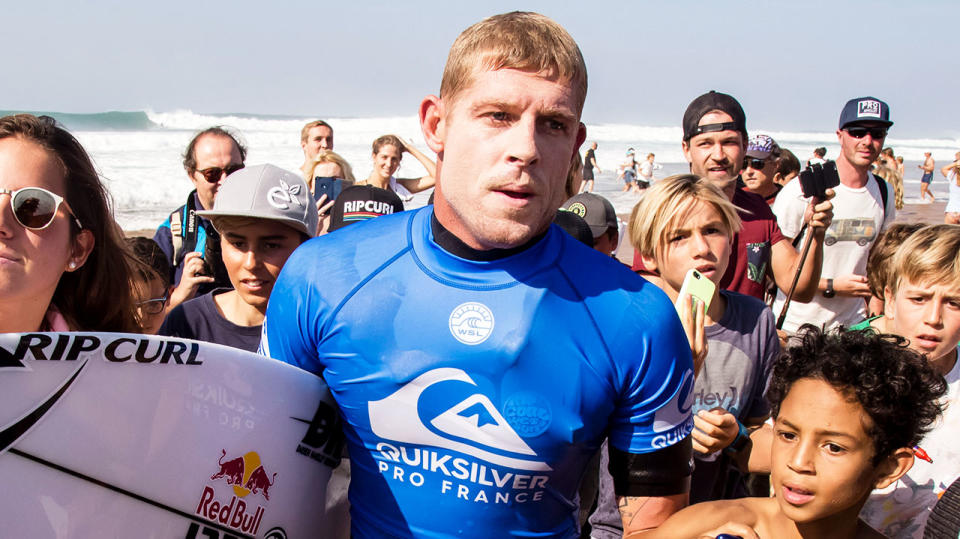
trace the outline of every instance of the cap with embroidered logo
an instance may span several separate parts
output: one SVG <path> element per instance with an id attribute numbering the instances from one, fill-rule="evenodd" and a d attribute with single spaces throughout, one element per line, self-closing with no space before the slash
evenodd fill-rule
<path id="1" fill-rule="evenodd" d="M 306 181 L 299 175 L 270 164 L 245 167 L 229 175 L 223 182 L 217 193 L 212 210 L 197 211 L 197 215 L 207 218 L 221 216 L 258 218 L 278 221 L 300 232 L 312 237 L 316 235 L 318 220 L 317 207 Z"/>
<path id="2" fill-rule="evenodd" d="M 876 98 L 868 96 L 856 98 L 849 100 L 842 109 L 839 121 L 839 129 L 843 129 L 849 124 L 861 122 L 872 122 L 884 125 L 888 127 L 894 124 L 889 119 L 889 108 L 886 103 Z"/>
<path id="3" fill-rule="evenodd" d="M 610 201 L 603 197 L 589 192 L 584 192 L 570 198 L 560 208 L 580 216 L 588 225 L 595 239 L 606 233 L 609 228 L 618 226 L 617 216 L 614 208 Z"/>

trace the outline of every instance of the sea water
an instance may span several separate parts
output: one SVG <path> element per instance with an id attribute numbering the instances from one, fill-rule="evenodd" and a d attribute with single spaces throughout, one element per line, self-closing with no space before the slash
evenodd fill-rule
<path id="1" fill-rule="evenodd" d="M 182 166 L 182 153 L 195 132 L 218 124 L 237 132 L 248 149 L 247 165 L 271 163 L 297 173 L 303 161 L 299 135 L 303 125 L 315 118 L 245 114 L 200 114 L 189 111 L 158 112 L 138 111 L 91 114 L 48 113 L 70 129 L 90 154 L 113 198 L 117 220 L 125 230 L 154 229 L 170 212 L 183 203 L 193 187 Z M 627 148 L 634 148 L 639 162 L 651 151 L 663 168 L 655 172 L 656 178 L 689 171 L 681 150 L 682 131 L 679 126 L 662 127 L 631 124 L 593 124 L 587 123 L 587 142 L 598 142 L 597 159 L 603 173 L 597 176 L 594 191 L 610 199 L 619 213 L 628 213 L 641 195 L 621 192 L 623 184 L 616 177 L 616 168 L 624 161 Z M 432 154 L 423 141 L 417 116 L 367 118 L 325 118 L 335 129 L 335 150 L 350 162 L 358 179 L 366 178 L 371 170 L 371 142 L 382 134 L 395 134 L 409 140 L 426 154 Z M 949 162 L 960 147 L 960 141 L 953 139 L 901 139 L 891 136 L 885 142 L 905 159 L 905 203 L 919 204 L 919 165 L 925 151 L 931 151 L 939 167 Z M 793 151 L 802 162 L 811 157 L 814 147 L 826 146 L 828 158 L 836 158 L 839 149 L 834 132 L 810 133 L 755 128 L 750 132 L 770 134 L 782 146 Z M 413 156 L 405 155 L 397 177 L 420 177 L 426 172 Z M 937 170 L 931 187 L 936 197 L 946 199 L 947 185 Z M 407 210 L 421 206 L 428 201 L 429 191 L 417 194 L 406 206 Z"/>

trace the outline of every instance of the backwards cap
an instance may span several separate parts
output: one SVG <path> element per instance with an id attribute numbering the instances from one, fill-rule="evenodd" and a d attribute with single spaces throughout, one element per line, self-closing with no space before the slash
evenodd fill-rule
<path id="1" fill-rule="evenodd" d="M 745 113 L 737 100 L 729 95 L 712 90 L 698 97 L 691 102 L 684 113 L 682 124 L 684 141 L 689 141 L 692 137 L 705 132 L 720 131 L 729 129 L 741 132 L 746 140 L 747 136 Z M 718 111 L 728 114 L 732 119 L 732 123 L 710 124 L 702 126 L 698 125 L 703 116 L 713 111 Z"/>

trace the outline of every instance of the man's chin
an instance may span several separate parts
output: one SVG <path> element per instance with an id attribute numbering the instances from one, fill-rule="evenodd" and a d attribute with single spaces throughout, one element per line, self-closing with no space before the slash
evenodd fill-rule
<path id="1" fill-rule="evenodd" d="M 475 233 L 475 239 L 487 249 L 509 249 L 523 245 L 547 229 L 549 222 L 534 225 L 530 223 L 520 222 L 507 218 L 489 219 Z"/>

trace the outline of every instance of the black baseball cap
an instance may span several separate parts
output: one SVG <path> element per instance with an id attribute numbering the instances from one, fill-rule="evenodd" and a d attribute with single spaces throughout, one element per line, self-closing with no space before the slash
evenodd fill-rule
<path id="1" fill-rule="evenodd" d="M 684 141 L 689 141 L 692 137 L 702 133 L 727 130 L 733 130 L 741 132 L 746 140 L 747 136 L 745 113 L 737 100 L 729 95 L 712 90 L 693 100 L 688 106 L 684 114 L 682 124 Z M 732 118 L 732 122 L 714 124 L 698 125 L 703 116 L 712 111 L 719 111 L 727 114 Z"/>
<path id="2" fill-rule="evenodd" d="M 385 215 L 404 211 L 404 205 L 398 195 L 391 191 L 368 185 L 356 185 L 344 189 L 336 199 L 331 210 L 331 220 L 328 231 L 333 231 L 351 224 Z"/>

